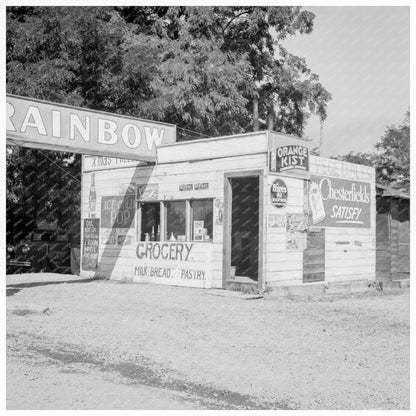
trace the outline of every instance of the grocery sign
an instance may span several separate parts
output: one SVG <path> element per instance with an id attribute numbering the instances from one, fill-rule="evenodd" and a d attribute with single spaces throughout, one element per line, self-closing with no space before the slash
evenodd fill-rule
<path id="1" fill-rule="evenodd" d="M 6 96 L 6 130 L 7 144 L 13 144 L 22 146 L 94 155 L 152 162 L 156 160 L 156 147 L 161 145 L 174 143 L 176 139 L 176 126 L 168 124 L 145 120 L 98 111 L 69 106 L 11 95 Z"/>
<path id="2" fill-rule="evenodd" d="M 309 225 L 315 225 L 321 227 L 340 227 L 371 228 L 371 184 L 368 182 L 355 181 L 325 176 L 311 175 L 311 181 L 309 191 L 309 204 L 310 212 Z"/>

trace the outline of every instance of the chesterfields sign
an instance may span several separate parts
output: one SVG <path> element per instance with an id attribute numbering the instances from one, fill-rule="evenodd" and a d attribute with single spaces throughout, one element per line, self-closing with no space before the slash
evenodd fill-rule
<path id="1" fill-rule="evenodd" d="M 14 144 L 22 146 L 95 155 L 153 162 L 156 160 L 156 147 L 160 145 L 174 143 L 176 139 L 176 126 L 98 111 L 69 106 L 11 95 L 6 96 L 6 135 L 8 144 Z"/>
<path id="2" fill-rule="evenodd" d="M 363 182 L 325 176 L 311 175 L 311 180 L 309 194 L 309 206 L 310 210 L 309 225 L 313 225 L 321 227 L 336 227 L 367 228 L 371 228 L 371 184 L 368 182 Z"/>

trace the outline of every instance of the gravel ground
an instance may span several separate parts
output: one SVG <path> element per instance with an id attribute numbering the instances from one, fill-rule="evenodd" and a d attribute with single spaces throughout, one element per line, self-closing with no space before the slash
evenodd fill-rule
<path id="1" fill-rule="evenodd" d="M 266 299 L 247 300 L 240 297 L 217 296 L 215 291 L 188 288 L 96 282 L 60 284 L 24 288 L 7 297 L 7 409 L 14 409 L 329 409 L 409 409 L 409 290 L 388 291 L 312 300 Z M 19 304 L 35 304 L 40 308 L 50 308 L 47 313 L 17 314 L 10 309 Z"/>

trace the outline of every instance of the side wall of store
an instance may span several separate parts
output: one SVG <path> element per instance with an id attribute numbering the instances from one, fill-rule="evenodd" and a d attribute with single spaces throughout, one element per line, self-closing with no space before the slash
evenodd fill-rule
<path id="1" fill-rule="evenodd" d="M 266 244 L 266 279 L 268 287 L 322 283 L 331 284 L 360 281 L 364 283 L 375 278 L 375 252 L 376 248 L 375 235 L 375 174 L 372 168 L 331 159 L 311 156 L 310 161 L 311 182 L 305 180 L 268 174 L 265 192 L 268 196 L 265 208 L 267 221 Z M 313 225 L 308 198 L 310 183 L 319 183 L 323 180 L 327 185 L 330 180 L 333 187 L 362 190 L 363 202 L 335 201 L 324 201 L 326 211 L 325 218 Z M 287 206 L 277 209 L 271 202 L 270 191 L 273 181 L 279 177 L 284 181 L 288 189 Z M 341 219 L 334 219 L 341 206 L 358 216 L 355 221 L 346 221 L 344 225 Z M 290 234 L 288 218 L 294 226 L 294 231 Z"/>

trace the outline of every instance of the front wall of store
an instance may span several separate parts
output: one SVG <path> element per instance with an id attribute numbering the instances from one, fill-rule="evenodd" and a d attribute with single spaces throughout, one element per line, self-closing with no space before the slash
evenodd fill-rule
<path id="1" fill-rule="evenodd" d="M 285 286 L 343 282 L 375 279 L 375 169 L 312 155 L 292 172 L 285 163 L 279 161 L 271 166 L 270 155 L 278 157 L 279 151 L 273 152 L 273 147 L 280 145 L 279 138 L 273 135 L 269 153 L 263 152 L 264 140 L 257 153 L 254 147 L 251 154 L 241 155 L 241 149 L 235 146 L 240 155 L 213 158 L 191 162 L 164 163 L 150 166 L 136 166 L 128 161 L 110 159 L 85 162 L 82 183 L 82 275 L 128 281 L 207 288 L 222 288 L 228 276 L 224 233 L 226 177 L 243 176 L 248 172 L 260 172 L 262 185 L 260 196 L 259 248 L 258 252 L 259 272 L 257 279 L 261 287 Z M 193 143 L 176 146 L 185 153 L 187 146 L 194 152 Z M 240 140 L 262 141 L 260 132 L 258 137 L 244 137 Z M 206 143 L 208 155 L 209 145 L 216 149 L 222 142 Z M 283 141 L 287 147 L 292 145 L 286 135 Z M 287 164 L 298 163 L 293 157 Z"/>
<path id="2" fill-rule="evenodd" d="M 82 218 L 83 236 L 82 275 L 128 281 L 207 288 L 222 287 L 224 198 L 224 173 L 251 169 L 266 165 L 266 153 L 202 161 L 132 167 L 126 161 L 126 168 L 120 168 L 113 160 L 102 163 L 97 163 L 93 169 L 82 174 Z M 154 218 L 162 218 L 159 222 Z"/>

